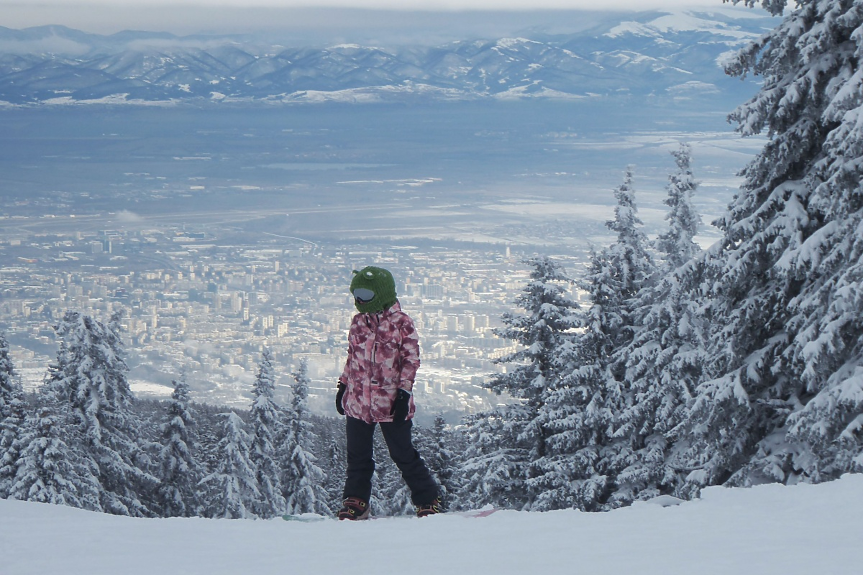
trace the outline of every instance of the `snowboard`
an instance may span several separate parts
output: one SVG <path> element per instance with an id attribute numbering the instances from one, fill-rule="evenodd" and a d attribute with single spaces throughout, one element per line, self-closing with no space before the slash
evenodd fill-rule
<path id="1" fill-rule="evenodd" d="M 304 514 L 286 514 L 281 517 L 287 521 L 292 521 L 308 523 L 322 521 L 328 519 L 332 519 L 329 517 L 312 513 L 306 513 Z"/>
<path id="2" fill-rule="evenodd" d="M 477 510 L 461 511 L 445 512 L 434 515 L 457 516 L 467 518 L 479 518 L 488 516 L 498 510 L 490 507 Z M 400 516 L 372 516 L 368 519 L 377 520 L 395 519 L 416 518 L 414 515 L 402 515 Z"/>
<path id="3" fill-rule="evenodd" d="M 337 520 L 337 517 L 331 517 L 310 513 L 303 514 L 287 514 L 282 516 L 283 520 L 308 523 L 323 521 L 329 519 Z M 492 507 L 487 507 L 477 510 L 446 512 L 440 515 L 457 516 L 468 518 L 480 518 L 488 516 L 499 510 Z M 404 519 L 409 518 L 416 518 L 412 515 L 406 515 L 397 516 L 370 516 L 368 520 Z"/>

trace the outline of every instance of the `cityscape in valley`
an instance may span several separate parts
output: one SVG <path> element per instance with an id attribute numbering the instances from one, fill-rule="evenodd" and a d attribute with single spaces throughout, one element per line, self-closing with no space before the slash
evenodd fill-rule
<path id="1" fill-rule="evenodd" d="M 38 344 L 13 348 L 13 356 L 29 390 L 40 384 L 55 346 L 52 325 L 66 308 L 105 317 L 123 310 L 133 391 L 142 396 L 169 396 L 170 382 L 184 372 L 197 398 L 210 403 L 245 406 L 263 348 L 270 348 L 281 370 L 285 400 L 288 380 L 301 359 L 306 359 L 315 385 L 310 396 L 313 408 L 329 409 L 332 389 L 344 363 L 347 328 L 355 311 L 347 290 L 352 270 L 374 263 L 391 268 L 399 278 L 400 301 L 413 317 L 421 338 L 423 366 L 415 388 L 428 414 L 447 413 L 453 418 L 490 406 L 496 399 L 481 386 L 487 375 L 499 369 L 492 360 L 515 350 L 511 343 L 492 334 L 503 313 L 512 309 L 514 296 L 523 288 L 528 271 L 507 245 L 493 251 L 395 245 L 380 247 L 365 245 L 330 247 L 299 241 L 285 249 L 285 240 L 272 239 L 259 245 L 226 245 L 215 233 L 146 229 L 133 232 L 118 230 L 42 234 L 26 240 L 4 240 L 4 250 L 18 255 L 2 268 L 6 296 L 0 304 L 0 318 L 11 341 Z"/>

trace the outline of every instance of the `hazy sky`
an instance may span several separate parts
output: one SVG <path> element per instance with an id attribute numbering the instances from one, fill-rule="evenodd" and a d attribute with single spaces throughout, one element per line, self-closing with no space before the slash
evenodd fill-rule
<path id="1" fill-rule="evenodd" d="M 714 6 L 721 4 L 721 0 L 602 0 L 598 2 L 594 0 L 85 0 L 56 0 L 24 2 L 20 0 L 0 0 L 0 6 L 15 5 L 28 6 L 34 9 L 51 6 L 84 6 L 88 5 L 117 6 L 155 5 L 164 6 L 192 5 L 201 6 L 280 7 L 312 7 L 333 6 L 374 9 L 420 10 L 489 10 L 512 9 L 526 10 L 541 9 L 645 9 L 690 6 Z"/>
<path id="2" fill-rule="evenodd" d="M 567 28 L 586 26 L 571 12 L 577 10 L 638 10 L 694 8 L 713 10 L 747 10 L 741 6 L 734 8 L 720 0 L 44 0 L 0 0 L 0 26 L 17 29 L 52 24 L 59 24 L 91 32 L 107 34 L 129 29 L 172 32 L 176 34 L 252 32 L 262 30 L 296 31 L 301 35 L 317 31 L 326 36 L 347 38 L 360 32 L 365 40 L 373 39 L 378 31 L 388 39 L 395 31 L 403 31 L 408 38 L 407 29 L 424 29 L 426 38 L 436 30 L 443 34 L 456 35 L 474 31 L 478 34 L 493 34 L 519 28 L 554 26 Z M 562 9 L 571 14 L 561 16 Z"/>

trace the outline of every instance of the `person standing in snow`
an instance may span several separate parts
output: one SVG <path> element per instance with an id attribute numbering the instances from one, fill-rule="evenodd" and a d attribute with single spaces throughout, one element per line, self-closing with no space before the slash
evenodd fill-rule
<path id="1" fill-rule="evenodd" d="M 370 511 L 371 482 L 375 467 L 373 456 L 373 436 L 376 424 L 380 426 L 391 457 L 411 491 L 411 496 L 418 517 L 439 513 L 441 509 L 438 486 L 412 443 L 411 434 L 415 406 L 412 394 L 414 380 L 420 364 L 418 339 L 412 320 L 400 307 L 392 274 L 386 269 L 370 266 L 355 272 L 350 287 L 358 313 L 353 318 L 348 337 L 348 357 L 338 383 L 336 410 L 346 417 L 347 469 L 343 505 L 338 515 L 339 519 L 355 520 L 368 518 Z"/>

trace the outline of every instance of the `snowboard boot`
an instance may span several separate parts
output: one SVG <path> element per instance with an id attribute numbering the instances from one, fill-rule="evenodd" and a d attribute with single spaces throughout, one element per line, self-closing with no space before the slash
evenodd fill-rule
<path id="1" fill-rule="evenodd" d="M 442 513 L 443 510 L 441 504 L 440 498 L 436 498 L 431 502 L 424 505 L 420 505 L 416 506 L 416 513 L 417 517 L 424 517 L 435 514 Z"/>
<path id="2" fill-rule="evenodd" d="M 338 520 L 364 520 L 369 518 L 370 508 L 367 502 L 361 499 L 354 497 L 348 497 L 343 501 L 343 505 L 338 514 Z"/>

